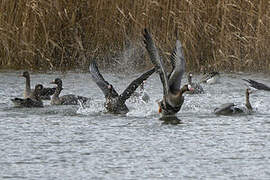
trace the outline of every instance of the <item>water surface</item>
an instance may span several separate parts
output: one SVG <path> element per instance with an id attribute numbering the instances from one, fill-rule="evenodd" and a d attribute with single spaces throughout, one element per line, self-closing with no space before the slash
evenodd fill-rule
<path id="1" fill-rule="evenodd" d="M 270 179 L 270 92 L 258 91 L 251 95 L 251 103 L 256 111 L 250 115 L 232 116 L 217 116 L 213 114 L 213 109 L 223 103 L 232 102 L 243 106 L 245 101 L 245 87 L 242 78 L 251 78 L 270 85 L 269 76 L 261 74 L 222 74 L 221 84 L 212 85 L 202 85 L 206 93 L 198 95 L 186 95 L 184 104 L 177 116 L 182 122 L 177 125 L 165 125 L 159 118 L 156 101 L 160 99 L 162 92 L 160 80 L 155 73 L 147 82 L 146 91 L 152 96 L 149 103 L 127 101 L 130 112 L 125 116 L 106 114 L 103 106 L 104 98 L 102 93 L 91 79 L 89 73 L 50 73 L 44 74 L 31 72 L 32 86 L 41 82 L 45 87 L 50 86 L 49 82 L 58 77 L 63 79 L 63 94 L 71 93 L 94 98 L 84 109 L 79 106 L 51 106 L 47 100 L 44 108 L 14 108 L 10 99 L 16 97 L 22 97 L 25 82 L 23 78 L 18 77 L 21 71 L 0 72 L 0 179 L 154 179 Z M 120 94 L 136 76 L 105 74 L 105 79 L 112 83 Z M 199 79 L 200 75 L 194 75 L 194 81 Z M 186 83 L 185 77 L 182 83 Z"/>

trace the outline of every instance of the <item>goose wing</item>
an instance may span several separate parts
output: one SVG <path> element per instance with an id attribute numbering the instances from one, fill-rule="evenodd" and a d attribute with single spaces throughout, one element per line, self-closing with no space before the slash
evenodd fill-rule
<path id="1" fill-rule="evenodd" d="M 118 95 L 118 94 L 113 87 L 112 85 L 111 87 L 112 89 L 109 88 L 109 84 L 110 85 L 103 77 L 100 73 L 95 60 L 92 60 L 89 67 L 90 73 L 94 82 L 95 82 L 102 91 L 106 98 L 111 92 L 112 97 L 117 97 Z"/>
<path id="2" fill-rule="evenodd" d="M 146 48 L 150 57 L 151 62 L 153 63 L 156 69 L 159 73 L 161 81 L 163 85 L 163 89 L 164 95 L 168 94 L 169 90 L 168 79 L 167 74 L 164 68 L 164 64 L 162 59 L 158 52 L 158 51 L 152 38 L 150 33 L 149 33 L 147 29 L 144 29 L 144 42 L 146 46 Z"/>
<path id="3" fill-rule="evenodd" d="M 169 79 L 175 67 L 175 61 L 174 54 L 175 48 L 174 48 L 172 53 L 171 54 L 169 58 L 170 62 L 170 63 L 172 67 L 170 74 L 168 75 L 168 79 Z"/>
<path id="4" fill-rule="evenodd" d="M 41 96 L 49 96 L 53 95 L 56 89 L 57 88 L 43 88 L 40 93 Z"/>
<path id="5" fill-rule="evenodd" d="M 245 81 L 249 83 L 251 87 L 255 88 L 259 90 L 263 90 L 270 91 L 270 87 L 269 87 L 262 83 L 260 83 L 251 79 L 242 79 Z"/>
<path id="6" fill-rule="evenodd" d="M 220 107 L 215 109 L 214 112 L 216 114 L 221 114 L 222 113 L 231 111 L 232 109 L 235 105 L 234 103 L 227 103 L 220 106 Z"/>
<path id="7" fill-rule="evenodd" d="M 185 71 L 185 68 L 186 64 L 185 59 L 183 55 L 182 48 L 182 46 L 179 40 L 177 40 L 176 43 L 174 50 L 170 58 L 172 63 L 173 63 L 174 68 L 171 73 L 169 79 L 168 83 L 169 87 L 172 92 L 179 91 L 181 84 L 181 80 L 183 75 Z"/>
<path id="8" fill-rule="evenodd" d="M 121 100 L 124 102 L 130 97 L 139 86 L 139 85 L 143 83 L 143 81 L 147 79 L 149 77 L 155 72 L 155 68 L 153 68 L 149 70 L 144 73 L 136 79 L 132 81 L 129 85 L 120 96 Z"/>

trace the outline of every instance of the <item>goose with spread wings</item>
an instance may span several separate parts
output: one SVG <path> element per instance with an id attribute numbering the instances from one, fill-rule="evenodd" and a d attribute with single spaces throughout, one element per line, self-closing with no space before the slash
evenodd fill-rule
<path id="1" fill-rule="evenodd" d="M 173 68 L 172 69 L 171 74 L 167 75 L 162 58 L 159 54 L 151 35 L 146 28 L 144 31 L 144 42 L 149 55 L 152 62 L 155 66 L 156 70 L 159 74 L 163 87 L 163 99 L 159 103 L 159 112 L 164 116 L 168 116 L 176 114 L 180 110 L 182 105 L 184 101 L 183 93 L 184 93 L 193 89 L 188 85 L 184 85 L 181 89 L 181 80 L 183 75 L 185 71 L 185 67 L 186 63 L 184 57 L 183 58 L 182 46 L 179 40 L 176 41 L 175 47 L 170 57 L 171 64 Z"/>
<path id="2" fill-rule="evenodd" d="M 90 73 L 91 75 L 93 80 L 102 91 L 104 95 L 106 100 L 105 104 L 105 108 L 106 108 L 108 112 L 115 114 L 125 114 L 129 112 L 129 110 L 125 103 L 139 86 L 149 77 L 155 72 L 155 68 L 153 68 L 147 71 L 140 76 L 136 79 L 131 82 L 128 87 L 124 90 L 122 94 L 119 95 L 111 84 L 105 80 L 99 71 L 97 64 L 95 60 L 92 60 L 89 67 Z"/>

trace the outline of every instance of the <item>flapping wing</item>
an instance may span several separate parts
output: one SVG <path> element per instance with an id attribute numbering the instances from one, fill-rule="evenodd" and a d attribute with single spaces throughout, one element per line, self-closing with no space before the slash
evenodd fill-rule
<path id="1" fill-rule="evenodd" d="M 174 56 L 175 48 L 174 48 L 172 53 L 171 54 L 169 58 L 170 62 L 170 63 L 172 67 L 170 74 L 169 73 L 168 78 L 169 80 L 172 73 L 175 68 L 175 60 Z"/>
<path id="2" fill-rule="evenodd" d="M 111 90 L 109 87 L 110 84 L 106 81 L 105 80 L 102 75 L 101 75 L 99 71 L 96 63 L 95 60 L 92 60 L 89 67 L 90 73 L 94 82 L 95 82 L 102 91 L 106 98 L 111 92 L 113 94 L 110 94 L 114 97 L 118 96 L 118 94 L 111 85 L 111 89 L 112 88 Z"/>
<path id="3" fill-rule="evenodd" d="M 131 82 L 129 85 L 120 96 L 121 100 L 124 102 L 130 97 L 139 86 L 139 85 L 143 83 L 143 81 L 147 79 L 149 77 L 155 72 L 155 68 L 153 68 L 149 70 L 144 73 L 139 77 Z"/>
<path id="4" fill-rule="evenodd" d="M 170 75 L 168 85 L 169 83 L 169 87 L 172 92 L 179 91 L 181 84 L 181 80 L 183 75 L 185 71 L 185 68 L 186 64 L 185 59 L 183 55 L 182 48 L 182 46 L 179 40 L 177 40 L 176 43 L 174 50 L 170 58 L 171 58 L 171 61 L 174 62 L 174 66 L 175 66 L 171 74 Z"/>
<path id="5" fill-rule="evenodd" d="M 250 86 L 259 90 L 263 90 L 270 91 L 270 87 L 269 87 L 262 83 L 260 83 L 251 79 L 246 80 L 248 79 L 246 79 L 242 79 L 247 82 L 248 82 Z"/>
<path id="6" fill-rule="evenodd" d="M 160 55 L 159 57 L 159 54 L 154 42 L 150 34 L 147 30 L 148 29 L 144 29 L 144 42 L 146 46 L 146 48 L 150 57 L 151 62 L 153 63 L 156 69 L 159 73 L 161 81 L 163 85 L 163 89 L 164 95 L 167 94 L 168 94 L 169 90 L 168 79 L 167 74 L 164 68 L 164 64 L 162 59 Z"/>

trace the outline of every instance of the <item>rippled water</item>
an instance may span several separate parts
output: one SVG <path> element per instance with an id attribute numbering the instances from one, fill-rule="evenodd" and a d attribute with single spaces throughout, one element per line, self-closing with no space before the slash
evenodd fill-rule
<path id="1" fill-rule="evenodd" d="M 261 74 L 222 74 L 221 84 L 212 85 L 202 85 L 207 93 L 198 95 L 186 95 L 184 104 L 177 116 L 181 120 L 181 124 L 175 125 L 165 125 L 158 117 L 156 100 L 160 99 L 162 94 L 161 84 L 157 75 L 153 75 L 147 83 L 146 90 L 151 96 L 151 102 L 146 104 L 142 102 L 133 103 L 127 102 L 130 112 L 125 116 L 117 116 L 104 113 L 103 103 L 104 99 L 103 94 L 92 81 L 88 73 L 73 73 L 31 74 L 32 80 L 32 87 L 37 83 L 41 83 L 45 86 L 56 77 L 62 78 L 64 89 L 62 94 L 72 93 L 94 98 L 85 109 L 78 106 L 51 106 L 47 100 L 44 108 L 14 108 L 10 99 L 14 97 L 22 97 L 22 92 L 24 88 L 24 79 L 17 76 L 22 72 L 0 72 L 0 79 L 0 175 L 0 179 L 165 179 L 270 179 L 270 92 L 259 91 L 251 95 L 251 103 L 256 110 L 252 115 L 232 116 L 217 116 L 213 114 L 213 109 L 223 103 L 232 102 L 243 105 L 245 99 L 244 95 L 245 87 L 241 78 L 252 78 L 270 85 L 269 76 Z M 105 78 L 114 85 L 119 92 L 123 91 L 126 86 L 135 76 L 105 74 Z M 195 76 L 195 80 L 199 79 L 199 75 Z"/>

